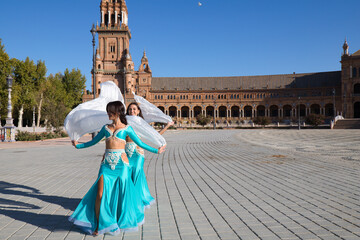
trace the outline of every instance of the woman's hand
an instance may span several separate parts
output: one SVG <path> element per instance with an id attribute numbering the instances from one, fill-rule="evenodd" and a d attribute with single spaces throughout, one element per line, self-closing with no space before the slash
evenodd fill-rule
<path id="1" fill-rule="evenodd" d="M 174 123 L 172 120 L 172 122 L 168 122 L 166 126 L 169 127 L 175 124 Z"/>
<path id="2" fill-rule="evenodd" d="M 78 144 L 78 142 L 73 140 L 72 143 L 72 144 L 76 149 L 76 145 Z"/>
<path id="3" fill-rule="evenodd" d="M 166 145 L 163 146 L 158 148 L 158 154 L 160 154 L 165 151 Z"/>

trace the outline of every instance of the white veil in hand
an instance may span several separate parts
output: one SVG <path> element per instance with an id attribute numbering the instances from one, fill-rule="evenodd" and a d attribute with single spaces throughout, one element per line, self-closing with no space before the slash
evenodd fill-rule
<path id="1" fill-rule="evenodd" d="M 128 125 L 132 126 L 135 132 L 140 138 L 149 140 L 150 141 L 155 145 L 159 147 L 166 145 L 166 142 L 163 136 L 161 135 L 150 125 L 142 118 L 138 116 L 133 116 L 127 115 L 126 118 L 128 122 Z"/>
<path id="2" fill-rule="evenodd" d="M 82 136 L 88 133 L 97 132 L 106 124 L 110 124 L 111 122 L 108 118 L 106 107 L 109 102 L 116 101 L 121 101 L 125 106 L 123 97 L 117 85 L 111 81 L 107 81 L 100 85 L 101 89 L 100 96 L 93 100 L 80 104 L 69 113 L 66 118 L 64 123 L 64 127 L 71 139 L 77 141 Z M 133 127 L 134 130 L 137 135 L 152 142 L 159 147 L 165 145 L 166 143 L 165 139 L 145 121 L 141 117 L 133 116 L 127 116 L 128 124 Z"/>
<path id="3" fill-rule="evenodd" d="M 111 81 L 108 81 L 101 84 L 100 87 L 101 89 L 99 97 L 93 100 L 83 103 L 79 105 L 70 112 L 67 116 L 64 122 L 64 127 L 66 131 L 71 139 L 76 141 L 82 136 L 88 133 L 96 132 L 100 131 L 102 127 L 106 124 L 110 124 L 111 122 L 108 118 L 106 110 L 106 106 L 109 102 L 116 101 L 121 101 L 124 105 L 124 100 L 119 88 L 117 87 L 115 83 Z"/>
<path id="4" fill-rule="evenodd" d="M 145 121 L 149 123 L 154 122 L 167 123 L 172 121 L 171 117 L 163 113 L 161 110 L 151 103 L 147 101 L 147 100 L 140 96 L 137 96 L 133 91 L 134 98 L 137 103 L 138 103 Z"/>

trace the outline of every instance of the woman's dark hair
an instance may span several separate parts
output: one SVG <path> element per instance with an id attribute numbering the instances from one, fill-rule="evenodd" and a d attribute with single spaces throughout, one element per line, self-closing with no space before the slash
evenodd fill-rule
<path id="1" fill-rule="evenodd" d="M 109 102 L 106 107 L 106 108 L 107 113 L 109 113 L 113 114 L 117 116 L 119 116 L 120 120 L 123 124 L 127 125 L 127 122 L 125 112 L 125 108 L 121 101 L 115 101 L 113 102 Z"/>
<path id="2" fill-rule="evenodd" d="M 126 114 L 129 115 L 130 115 L 129 110 L 131 105 L 134 105 L 138 108 L 139 112 L 139 117 L 140 117 L 144 119 L 144 118 L 142 114 L 141 108 L 140 108 L 138 103 L 137 102 L 133 102 L 129 104 L 127 108 Z"/>

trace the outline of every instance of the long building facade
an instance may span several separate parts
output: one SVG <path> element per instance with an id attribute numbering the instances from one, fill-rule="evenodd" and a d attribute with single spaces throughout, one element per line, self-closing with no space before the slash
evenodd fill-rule
<path id="1" fill-rule="evenodd" d="M 100 25 L 96 26 L 98 37 L 98 45 L 94 72 L 96 79 L 96 95 L 100 94 L 100 83 L 107 81 L 113 81 L 118 85 L 125 97 L 127 105 L 134 100 L 132 92 L 144 97 L 173 118 L 177 123 L 192 124 L 196 122 L 196 115 L 201 114 L 214 117 L 217 123 L 239 123 L 243 120 L 249 120 L 258 116 L 266 116 L 271 118 L 275 121 L 291 122 L 300 117 L 303 118 L 312 113 L 323 115 L 329 119 L 339 114 L 347 118 L 360 118 L 360 50 L 349 55 L 349 47 L 345 39 L 341 61 L 341 71 L 275 75 L 224 77 L 153 77 L 145 51 L 139 63 L 139 67 L 136 71 L 130 52 L 130 43 L 131 35 L 128 25 L 128 13 L 126 4 L 124 0 L 102 0 L 100 4 Z M 92 99 L 92 95 L 84 95 L 83 100 L 87 101 Z"/>

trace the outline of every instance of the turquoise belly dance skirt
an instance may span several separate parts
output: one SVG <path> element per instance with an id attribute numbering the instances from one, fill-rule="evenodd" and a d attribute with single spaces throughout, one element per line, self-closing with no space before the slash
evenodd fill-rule
<path id="1" fill-rule="evenodd" d="M 143 151 L 139 151 L 136 146 L 138 146 L 133 142 L 127 142 L 126 145 L 125 150 L 129 160 L 129 163 L 131 167 L 132 171 L 131 176 L 135 185 L 135 188 L 137 193 L 140 197 L 145 208 L 149 208 L 154 202 L 155 204 L 155 200 L 151 195 L 148 186 L 146 178 L 143 167 L 144 163 L 144 156 Z"/>
<path id="2" fill-rule="evenodd" d="M 122 161 L 121 155 L 125 153 L 123 149 L 107 149 L 105 152 L 105 158 L 101 165 L 97 179 L 80 203 L 74 212 L 68 219 L 87 233 L 92 234 L 95 230 L 97 225 L 97 221 L 95 213 L 95 202 L 97 194 L 97 184 L 101 176 L 103 176 L 104 183 L 103 188 L 103 192 L 100 207 L 98 234 L 108 233 L 114 235 L 127 231 L 137 231 L 139 225 L 143 224 L 144 220 L 144 206 L 141 200 L 137 195 L 134 184 L 131 178 L 132 171 L 131 167 Z"/>

